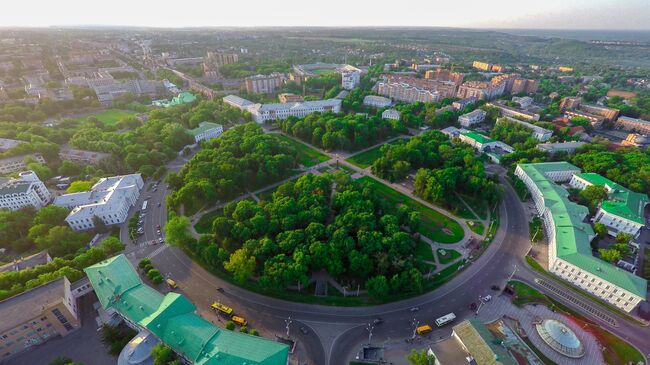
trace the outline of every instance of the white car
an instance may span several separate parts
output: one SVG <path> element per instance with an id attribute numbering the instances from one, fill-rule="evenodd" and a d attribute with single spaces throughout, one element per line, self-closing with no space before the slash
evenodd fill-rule
<path id="1" fill-rule="evenodd" d="M 490 296 L 492 295 L 487 295 L 482 298 L 483 302 L 487 303 L 488 302 L 490 301 L 492 297 Z"/>

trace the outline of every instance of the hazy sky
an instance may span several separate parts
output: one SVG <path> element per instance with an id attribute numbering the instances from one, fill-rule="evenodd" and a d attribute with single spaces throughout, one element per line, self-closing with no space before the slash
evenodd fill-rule
<path id="1" fill-rule="evenodd" d="M 101 25 L 125 25 L 167 27 L 208 26 L 424 26 L 461 27 L 583 29 L 650 29 L 650 0 L 424 0 L 330 0 L 326 1 L 298 0 L 112 0 L 3 0 L 0 15 L 0 26 Z"/>

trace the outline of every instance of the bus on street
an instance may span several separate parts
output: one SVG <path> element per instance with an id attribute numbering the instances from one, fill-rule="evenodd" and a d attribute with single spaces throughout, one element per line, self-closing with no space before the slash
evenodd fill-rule
<path id="1" fill-rule="evenodd" d="M 456 317 L 454 313 L 452 312 L 435 320 L 436 325 L 439 327 L 440 327 L 448 323 L 453 321 Z"/>

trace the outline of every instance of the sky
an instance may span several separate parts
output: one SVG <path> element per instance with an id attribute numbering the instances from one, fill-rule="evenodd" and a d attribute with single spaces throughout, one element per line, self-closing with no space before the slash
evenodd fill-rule
<path id="1" fill-rule="evenodd" d="M 163 27 L 238 26 L 422 26 L 477 28 L 599 29 L 626 30 L 650 30 L 650 0 L 416 0 L 318 0 L 195 0 L 189 1 L 167 0 L 5 0 L 0 13 L 0 27 L 32 27 L 82 25 L 113 25 Z"/>

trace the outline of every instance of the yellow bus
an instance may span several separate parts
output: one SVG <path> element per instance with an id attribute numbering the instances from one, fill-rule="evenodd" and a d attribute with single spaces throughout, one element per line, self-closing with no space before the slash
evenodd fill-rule
<path id="1" fill-rule="evenodd" d="M 247 324 L 247 322 L 245 318 L 237 316 L 232 316 L 231 319 L 235 324 L 242 326 L 246 326 Z"/>
<path id="2" fill-rule="evenodd" d="M 417 327 L 416 332 L 417 334 L 421 335 L 432 331 L 432 327 L 429 325 L 425 325 Z"/>
<path id="3" fill-rule="evenodd" d="M 227 315 L 232 315 L 233 311 L 233 308 L 223 305 L 220 303 L 215 302 L 210 306 L 214 309 L 219 312 L 221 312 Z"/>

